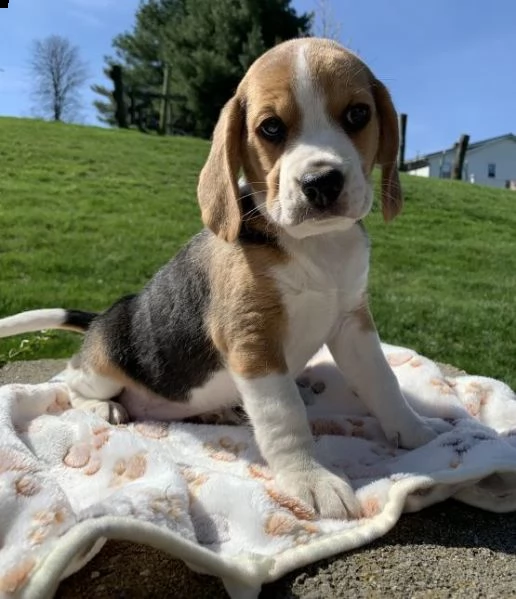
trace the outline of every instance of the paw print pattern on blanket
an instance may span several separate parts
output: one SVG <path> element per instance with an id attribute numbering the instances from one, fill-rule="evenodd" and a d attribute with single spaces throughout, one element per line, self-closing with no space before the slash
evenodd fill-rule
<path id="1" fill-rule="evenodd" d="M 137 479 L 144 476 L 147 466 L 147 456 L 143 453 L 138 453 L 127 459 L 122 458 L 117 461 L 113 470 L 114 474 L 109 486 L 119 486 Z"/>
<path id="2" fill-rule="evenodd" d="M 477 382 L 470 382 L 465 389 L 466 393 L 466 397 L 465 406 L 467 410 L 473 417 L 478 418 L 480 415 L 482 409 L 488 404 L 492 391 L 491 387 L 487 385 L 483 385 Z"/>
<path id="3" fill-rule="evenodd" d="M 448 380 L 444 379 L 434 378 L 430 380 L 430 384 L 437 389 L 440 394 L 445 395 L 453 395 L 454 391 L 453 386 Z"/>
<path id="4" fill-rule="evenodd" d="M 248 444 L 244 442 L 236 442 L 231 437 L 225 436 L 215 442 L 211 441 L 205 443 L 204 448 L 212 459 L 221 461 L 230 462 L 236 461 L 238 458 L 240 453 L 248 448 Z"/>
<path id="5" fill-rule="evenodd" d="M 182 468 L 181 472 L 185 479 L 187 484 L 190 505 L 195 499 L 198 495 L 200 491 L 201 486 L 205 484 L 208 479 L 208 475 L 204 473 L 196 473 L 194 469 L 188 468 Z"/>
<path id="6" fill-rule="evenodd" d="M 77 442 L 71 445 L 63 459 L 63 463 L 70 468 L 80 469 L 86 476 L 91 476 L 97 473 L 100 469 L 102 465 L 101 448 L 108 442 L 110 434 L 110 429 L 106 425 L 92 428 L 92 436 L 87 442 L 83 441 Z"/>
<path id="7" fill-rule="evenodd" d="M 54 509 L 41 510 L 32 515 L 28 538 L 32 545 L 39 545 L 43 543 L 46 538 L 56 533 L 59 528 L 65 523 L 68 515 L 67 511 L 61 507 L 57 507 Z"/>
<path id="8" fill-rule="evenodd" d="M 161 439 L 166 438 L 169 432 L 166 424 L 161 422 L 142 422 L 134 425 L 133 430 L 143 436 L 154 439 Z"/>
<path id="9" fill-rule="evenodd" d="M 380 500 L 375 495 L 371 495 L 361 501 L 362 511 L 362 516 L 365 518 L 371 518 L 375 516 L 380 513 L 382 508 Z"/>
<path id="10" fill-rule="evenodd" d="M 323 435 L 337 435 L 356 437 L 366 437 L 367 433 L 364 419 L 356 417 L 349 417 L 339 421 L 335 419 L 326 419 L 320 418 L 311 420 L 310 424 L 311 426 L 312 434 L 316 437 Z"/>
<path id="11" fill-rule="evenodd" d="M 270 486 L 266 486 L 266 491 L 270 498 L 281 508 L 283 508 L 291 512 L 294 517 L 298 519 L 311 521 L 316 519 L 317 515 L 314 509 L 310 506 L 306 505 L 297 499 L 284 494 L 275 489 L 269 485 Z"/>
<path id="12" fill-rule="evenodd" d="M 320 529 L 311 522 L 302 522 L 287 512 L 273 512 L 266 517 L 264 527 L 266 534 L 275 537 L 290 537 L 290 542 L 294 545 L 306 545 L 311 539 L 320 534 Z"/>
<path id="13" fill-rule="evenodd" d="M 34 558 L 31 557 L 21 561 L 6 572 L 0 576 L 0 592 L 10 596 L 21 588 L 27 580 L 36 563 Z"/>
<path id="14" fill-rule="evenodd" d="M 435 363 L 409 349 L 385 344 L 381 345 L 407 399 L 422 416 L 448 418 L 454 428 L 423 447 L 409 451 L 389 445 L 379 424 L 347 385 L 325 349 L 311 359 L 303 376 L 320 391 L 306 409 L 314 439 L 317 459 L 328 468 L 349 477 L 363 510 L 359 519 L 344 521 L 322 519 L 310 506 L 277 490 L 272 472 L 259 454 L 250 426 L 181 422 L 145 421 L 116 426 L 107 424 L 94 414 L 70 409 L 66 385 L 56 382 L 34 385 L 8 385 L 0 388 L 0 598 L 8 598 L 23 589 L 42 597 L 41 588 L 63 575 L 64 569 L 82 566 L 86 554 L 79 541 L 87 533 L 93 541 L 109 532 L 139 542 L 144 538 L 182 559 L 186 542 L 190 562 L 205 571 L 237 579 L 253 580 L 256 587 L 312 560 L 357 547 L 386 533 L 392 526 L 392 513 L 417 510 L 452 496 L 467 503 L 496 511 L 516 510 L 516 396 L 503 382 L 478 376 L 445 377 Z M 62 557 L 62 570 L 46 570 L 47 559 L 57 564 Z"/>

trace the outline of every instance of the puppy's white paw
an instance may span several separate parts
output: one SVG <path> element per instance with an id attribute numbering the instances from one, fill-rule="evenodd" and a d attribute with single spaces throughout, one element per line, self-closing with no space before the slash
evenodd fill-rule
<path id="1" fill-rule="evenodd" d="M 97 405 L 90 408 L 95 414 L 112 424 L 118 425 L 127 422 L 129 419 L 125 408 L 118 403 L 113 401 L 106 400 L 104 401 L 97 402 Z"/>
<path id="2" fill-rule="evenodd" d="M 73 398 L 71 407 L 91 412 L 110 423 L 115 425 L 124 423 L 129 420 L 127 412 L 123 406 L 116 402 L 108 400 L 96 400 L 80 398 Z"/>
<path id="3" fill-rule="evenodd" d="M 440 435 L 449 431 L 453 428 L 453 425 L 439 418 L 429 418 L 416 416 L 407 422 L 400 422 L 396 427 L 395 423 L 392 427 L 385 426 L 384 431 L 391 444 L 407 449 L 414 449 L 430 442 Z"/>
<path id="4" fill-rule="evenodd" d="M 324 518 L 346 519 L 360 517 L 361 507 L 349 482 L 333 474 L 318 464 L 314 464 L 312 468 L 295 471 L 282 471 L 276 475 L 275 480 L 281 490 L 286 494 L 297 498 L 313 508 Z"/>

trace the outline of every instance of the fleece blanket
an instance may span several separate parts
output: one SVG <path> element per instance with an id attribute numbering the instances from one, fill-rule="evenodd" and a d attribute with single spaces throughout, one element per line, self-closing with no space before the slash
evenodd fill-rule
<path id="1" fill-rule="evenodd" d="M 390 530 L 404 511 L 414 511 L 449 497 L 490 511 L 507 512 L 516 509 L 516 396 L 503 382 L 470 374 L 447 379 L 435 363 L 410 349 L 382 344 L 385 353 L 409 401 L 422 415 L 443 417 L 453 422 L 453 429 L 423 447 L 408 451 L 389 445 L 377 423 L 345 383 L 325 348 L 308 364 L 302 384 L 312 386 L 315 400 L 307 408 L 320 462 L 350 477 L 362 506 L 362 518 L 349 521 L 324 520 L 300 502 L 279 492 L 269 469 L 259 455 L 248 425 L 214 425 L 156 421 L 148 411 L 144 420 L 111 427 L 92 413 L 70 409 L 67 386 L 58 378 L 40 385 L 6 385 L 0 388 L 0 592 L 2 597 L 52 598 L 60 581 L 79 569 L 99 551 L 107 538 L 126 539 L 155 546 L 186 562 L 194 570 L 221 577 L 232 599 L 257 598 L 262 584 L 316 560 L 365 545 Z"/>

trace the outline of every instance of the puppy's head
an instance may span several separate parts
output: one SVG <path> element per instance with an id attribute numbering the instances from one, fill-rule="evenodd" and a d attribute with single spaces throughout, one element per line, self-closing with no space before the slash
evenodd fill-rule
<path id="1" fill-rule="evenodd" d="M 230 241 L 237 239 L 242 218 L 238 189 L 238 176 L 241 168 L 255 195 L 255 203 L 265 217 L 297 238 L 347 228 L 370 212 L 373 197 L 370 176 L 375 163 L 382 167 L 382 208 L 385 221 L 395 217 L 401 209 L 402 201 L 396 165 L 398 146 L 397 116 L 388 92 L 359 58 L 332 41 L 313 38 L 301 38 L 282 43 L 262 55 L 250 68 L 234 95 L 223 108 L 214 132 L 212 147 L 199 179 L 198 196 L 204 223 L 223 239 Z"/>

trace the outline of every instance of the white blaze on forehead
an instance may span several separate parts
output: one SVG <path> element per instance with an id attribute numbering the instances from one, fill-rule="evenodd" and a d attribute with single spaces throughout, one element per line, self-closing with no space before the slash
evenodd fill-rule
<path id="1" fill-rule="evenodd" d="M 323 91 L 317 83 L 310 67 L 310 62 L 308 56 L 308 43 L 300 46 L 297 52 L 294 68 L 294 92 L 297 104 L 300 110 L 302 119 L 302 134 L 310 134 L 330 125 L 325 106 L 325 100 Z"/>

